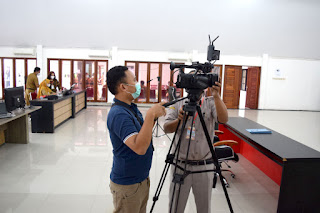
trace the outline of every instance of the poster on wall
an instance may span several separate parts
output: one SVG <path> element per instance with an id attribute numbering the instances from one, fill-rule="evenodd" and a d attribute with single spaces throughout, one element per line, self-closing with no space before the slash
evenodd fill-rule
<path id="1" fill-rule="evenodd" d="M 285 78 L 283 73 L 284 72 L 279 69 L 276 69 L 273 74 L 273 79 L 280 80 L 285 80 Z"/>

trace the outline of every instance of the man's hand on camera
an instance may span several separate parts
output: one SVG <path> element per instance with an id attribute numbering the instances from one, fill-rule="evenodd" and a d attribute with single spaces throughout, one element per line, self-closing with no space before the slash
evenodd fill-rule
<path id="1" fill-rule="evenodd" d="M 215 82 L 215 86 L 212 86 L 212 95 L 214 98 L 219 97 L 220 97 L 219 92 L 220 92 L 221 84 L 220 82 Z"/>
<path id="2" fill-rule="evenodd" d="M 153 116 L 155 120 L 156 119 L 159 117 L 164 116 L 166 115 L 166 111 L 164 106 L 162 105 L 166 103 L 167 102 L 161 102 L 161 103 L 153 105 L 147 112 L 147 114 L 149 114 Z"/>

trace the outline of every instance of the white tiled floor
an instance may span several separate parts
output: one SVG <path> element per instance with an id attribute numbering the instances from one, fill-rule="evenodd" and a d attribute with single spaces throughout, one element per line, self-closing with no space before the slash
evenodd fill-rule
<path id="1" fill-rule="evenodd" d="M 110 171 L 112 164 L 112 148 L 106 126 L 106 120 L 109 107 L 97 106 L 99 107 L 91 107 L 79 113 L 75 119 L 71 119 L 57 128 L 55 134 L 30 134 L 30 143 L 26 145 L 14 144 L 5 144 L 0 147 L 0 213 L 22 212 L 27 213 L 66 212 L 89 213 L 112 212 L 113 207 L 111 194 L 108 188 Z M 246 159 L 241 156 L 238 164 L 230 163 L 236 176 L 235 180 L 226 174 L 230 184 L 228 191 L 235 212 L 276 212 L 279 186 L 266 176 Z M 320 151 L 320 112 L 303 112 L 240 110 L 229 110 L 229 116 L 235 116 L 242 115 L 290 137 Z M 170 143 L 166 136 L 154 139 L 155 150 L 152 168 L 150 173 L 151 185 L 148 209 L 152 204 L 152 198 L 154 194 L 164 166 L 164 162 Z M 229 212 L 225 197 L 220 183 L 218 181 L 217 188 L 213 189 L 212 204 L 213 212 Z M 159 200 L 156 204 L 154 212 L 167 212 L 168 200 L 168 177 Z M 186 212 L 196 212 L 193 196 L 191 192 L 187 206 Z M 142 112 L 146 112 L 147 108 L 140 108 Z"/>

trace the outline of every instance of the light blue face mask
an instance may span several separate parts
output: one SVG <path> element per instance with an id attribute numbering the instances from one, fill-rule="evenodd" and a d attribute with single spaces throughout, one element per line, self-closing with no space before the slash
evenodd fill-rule
<path id="1" fill-rule="evenodd" d="M 136 90 L 134 93 L 131 93 L 132 97 L 135 99 L 139 97 L 141 92 L 141 87 L 139 83 L 138 82 L 134 85 L 128 84 L 125 85 L 131 86 L 135 86 Z"/>

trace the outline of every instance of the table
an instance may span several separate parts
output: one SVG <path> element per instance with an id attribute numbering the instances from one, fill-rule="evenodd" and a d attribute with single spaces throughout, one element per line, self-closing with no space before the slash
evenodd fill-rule
<path id="1" fill-rule="evenodd" d="M 13 117 L 0 119 L 0 134 L 2 138 L 3 138 L 6 143 L 12 143 L 25 144 L 29 143 L 29 133 L 28 116 L 29 114 L 41 109 L 41 107 L 31 107 L 33 108 L 21 109 L 17 109 L 12 112 L 16 115 Z"/>
<path id="2" fill-rule="evenodd" d="M 81 110 L 87 108 L 87 104 L 86 100 L 87 100 L 86 90 L 78 90 L 73 94 L 66 96 L 60 97 L 56 100 L 48 100 L 42 99 L 30 100 L 30 104 L 34 106 L 41 106 L 42 109 L 35 113 L 31 114 L 32 132 L 35 133 L 54 133 L 54 129 L 70 118 L 75 118 L 76 114 Z"/>
<path id="3" fill-rule="evenodd" d="M 219 129 L 225 132 L 220 138 L 221 140 L 228 139 L 232 139 L 238 141 L 238 145 L 234 147 L 235 152 L 240 153 L 273 180 L 280 185 L 280 189 L 277 212 L 320 212 L 319 197 L 320 199 L 320 152 L 315 150 L 272 130 L 272 134 L 251 134 L 245 129 L 270 129 L 246 118 L 236 117 L 231 117 L 227 124 L 220 125 Z"/>

